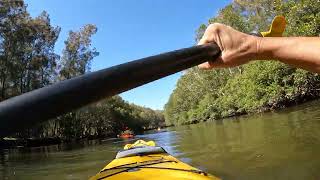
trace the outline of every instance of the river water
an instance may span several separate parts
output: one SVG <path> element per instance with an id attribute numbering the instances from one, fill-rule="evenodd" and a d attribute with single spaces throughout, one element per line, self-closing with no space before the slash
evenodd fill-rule
<path id="1" fill-rule="evenodd" d="M 275 180 L 292 179 L 320 179 L 320 101 L 315 101 L 281 111 L 256 115 L 244 116 L 217 121 L 179 127 L 169 128 L 159 132 L 150 132 L 131 140 L 110 139 L 99 141 L 94 141 L 73 145 L 61 145 L 33 148 L 21 148 L 6 150 L 0 150 L 0 179 L 21 179 L 25 180 L 38 179 L 56 180 L 61 179 L 86 179 L 98 172 L 101 168 L 114 158 L 116 153 L 124 144 L 132 142 L 138 139 L 153 140 L 165 148 L 168 152 L 187 163 L 224 179 L 230 180 L 271 179 Z"/>

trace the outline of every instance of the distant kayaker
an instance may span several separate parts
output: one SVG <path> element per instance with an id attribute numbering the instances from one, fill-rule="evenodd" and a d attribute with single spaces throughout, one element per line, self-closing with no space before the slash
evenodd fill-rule
<path id="1" fill-rule="evenodd" d="M 320 37 L 257 37 L 243 33 L 223 24 L 216 23 L 209 25 L 199 43 L 199 45 L 214 42 L 220 47 L 222 54 L 216 61 L 209 61 L 198 66 L 201 68 L 206 69 L 232 67 L 247 63 L 253 60 L 278 60 L 284 63 L 310 71 L 315 72 L 320 72 Z"/>

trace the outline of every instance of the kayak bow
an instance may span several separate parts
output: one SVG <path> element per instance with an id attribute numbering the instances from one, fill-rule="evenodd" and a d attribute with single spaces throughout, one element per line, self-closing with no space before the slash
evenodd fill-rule
<path id="1" fill-rule="evenodd" d="M 202 180 L 218 180 L 220 179 L 205 172 L 191 166 L 181 161 L 167 153 L 163 148 L 158 146 L 152 141 L 146 142 L 142 140 L 138 140 L 133 144 L 127 144 L 124 148 L 124 150 L 118 152 L 115 159 L 103 168 L 98 174 L 91 178 L 91 180 L 100 180 L 105 179 L 118 180 L 127 179 L 125 180 L 148 179 L 158 180 L 167 179 L 182 179 L 187 180 L 191 179 Z"/>

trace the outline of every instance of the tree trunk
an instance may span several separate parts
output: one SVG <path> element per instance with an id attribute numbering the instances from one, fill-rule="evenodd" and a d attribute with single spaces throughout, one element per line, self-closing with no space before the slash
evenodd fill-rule
<path id="1" fill-rule="evenodd" d="M 6 82 L 6 77 L 4 74 L 1 82 L 1 97 L 0 101 L 4 101 L 2 100 L 6 99 L 6 92 L 5 94 L 6 90 L 5 84 Z"/>

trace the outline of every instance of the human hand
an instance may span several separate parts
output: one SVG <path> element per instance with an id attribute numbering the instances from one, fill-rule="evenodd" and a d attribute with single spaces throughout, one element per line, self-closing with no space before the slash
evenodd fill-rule
<path id="1" fill-rule="evenodd" d="M 238 31 L 228 26 L 217 23 L 209 25 L 204 34 L 202 38 L 197 45 L 207 44 L 206 43 L 214 42 L 220 47 L 221 51 L 221 55 L 217 60 L 211 59 L 207 59 L 209 61 L 198 66 L 202 69 L 206 69 L 219 68 L 232 67 L 247 63 L 248 62 L 256 57 L 258 50 L 259 43 L 261 38 L 249 35 Z"/>

